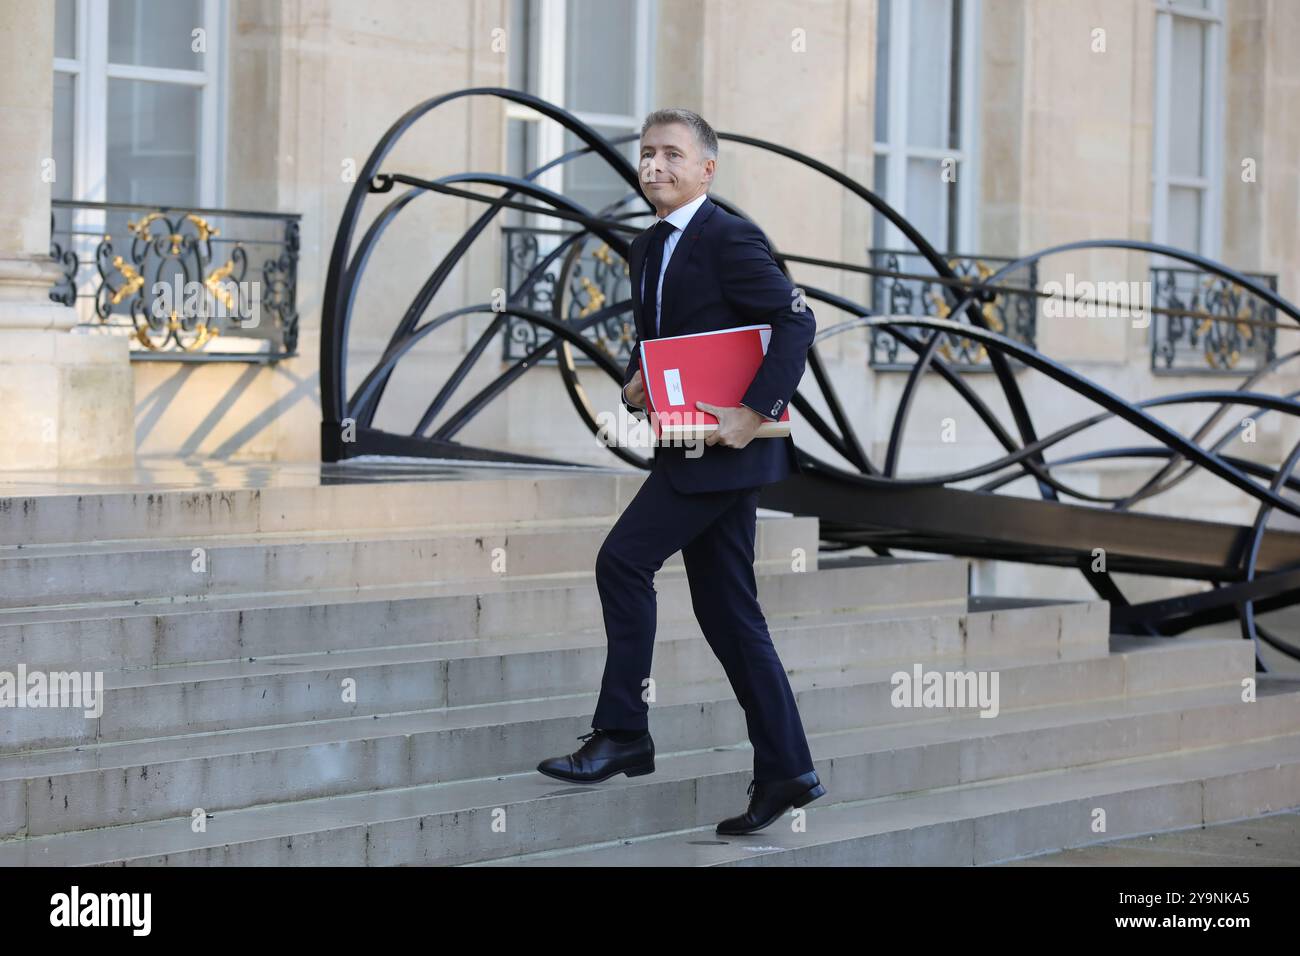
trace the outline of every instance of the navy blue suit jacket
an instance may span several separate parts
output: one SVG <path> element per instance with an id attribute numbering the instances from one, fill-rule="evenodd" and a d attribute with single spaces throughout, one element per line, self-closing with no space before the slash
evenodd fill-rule
<path id="1" fill-rule="evenodd" d="M 729 213 L 706 197 L 697 209 L 677 243 L 664 275 L 659 336 L 683 335 L 763 323 L 771 324 L 772 332 L 764 360 L 740 402 L 771 419 L 778 419 L 798 387 L 816 330 L 816 319 L 780 268 L 761 229 L 747 220 Z M 654 447 L 654 468 L 664 468 L 674 489 L 686 493 L 746 488 L 779 481 L 800 470 L 791 437 L 753 439 L 742 449 L 696 442 L 694 448 L 677 444 Z M 639 368 L 640 340 L 657 337 L 642 302 L 641 287 L 650 232 L 649 228 L 632 240 L 630 256 L 630 275 L 637 341 L 623 379 L 625 388 Z M 645 276 L 647 298 L 655 293 L 656 278 Z M 642 411 L 624 400 L 623 404 L 633 413 Z"/>

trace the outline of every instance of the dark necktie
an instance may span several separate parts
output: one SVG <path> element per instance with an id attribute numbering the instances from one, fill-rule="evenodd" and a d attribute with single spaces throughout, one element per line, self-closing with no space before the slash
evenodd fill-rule
<path id="1" fill-rule="evenodd" d="M 657 337 L 659 333 L 658 298 L 658 283 L 664 255 L 666 239 L 676 227 L 663 218 L 658 221 L 651 231 L 648 252 L 642 278 L 643 286 L 642 292 L 643 310 L 647 317 L 647 327 L 650 335 Z"/>

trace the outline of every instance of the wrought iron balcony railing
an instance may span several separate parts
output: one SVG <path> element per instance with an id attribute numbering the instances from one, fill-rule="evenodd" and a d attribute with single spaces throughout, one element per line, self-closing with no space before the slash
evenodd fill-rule
<path id="1" fill-rule="evenodd" d="M 50 291 L 51 299 L 79 309 L 81 326 L 131 336 L 133 360 L 273 362 L 296 355 L 298 320 L 296 304 L 300 215 L 292 214 L 55 200 L 51 216 L 51 253 L 65 273 Z"/>
<path id="2" fill-rule="evenodd" d="M 1276 356 L 1276 307 L 1225 278 L 1193 268 L 1153 267 L 1151 271 L 1152 306 L 1174 312 L 1155 311 L 1151 332 L 1151 368 L 1156 373 L 1198 374 L 1251 373 L 1269 365 Z M 1275 292 L 1279 286 L 1276 274 L 1242 273 Z M 1219 316 L 1233 321 L 1215 321 L 1209 316 Z M 1195 315 L 1178 315 L 1182 308 Z"/>
<path id="3" fill-rule="evenodd" d="M 551 314 L 564 321 L 580 320 L 608 305 L 630 298 L 631 288 L 627 263 L 611 252 L 607 244 L 590 234 L 582 237 L 550 262 L 542 265 L 548 254 L 577 233 L 571 230 L 502 226 L 507 296 L 524 289 L 518 305 Z M 593 325 L 582 333 L 623 366 L 629 361 L 636 334 L 630 309 L 626 314 L 614 316 Z M 508 315 L 502 359 L 513 362 L 519 360 L 550 339 L 551 335 L 534 323 Z M 555 364 L 559 358 L 554 350 L 539 360 L 541 364 Z M 573 356 L 576 365 L 589 365 L 592 361 L 577 351 Z M 540 269 L 540 273 L 529 281 L 530 275 Z"/>
<path id="4" fill-rule="evenodd" d="M 892 276 L 874 276 L 872 280 L 872 309 L 879 316 L 898 315 L 940 318 L 953 318 L 944 283 L 920 278 L 934 271 L 922 254 L 912 251 L 871 248 L 868 252 L 873 268 L 900 275 Z M 992 330 L 1030 347 L 1035 347 L 1037 306 L 1034 291 L 1037 287 L 1037 262 L 1031 262 L 998 282 L 1000 288 L 1012 286 L 1025 292 L 1000 292 L 995 299 L 982 305 L 983 314 Z M 956 369 L 991 370 L 986 347 L 976 340 L 940 332 L 937 354 Z M 916 356 L 895 337 L 881 328 L 871 328 L 870 366 L 878 370 L 909 370 Z M 975 281 L 985 281 L 1001 266 L 1013 261 L 1004 257 L 951 254 L 943 256 L 959 278 Z M 930 332 L 918 336 L 928 342 Z M 957 321 L 967 322 L 964 311 Z"/>

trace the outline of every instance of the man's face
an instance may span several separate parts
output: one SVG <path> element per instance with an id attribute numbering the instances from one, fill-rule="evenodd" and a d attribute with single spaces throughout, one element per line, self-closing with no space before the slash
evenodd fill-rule
<path id="1" fill-rule="evenodd" d="M 691 129 L 684 124 L 671 123 L 649 128 L 641 139 L 639 173 L 642 192 L 654 206 L 660 216 L 664 216 L 705 192 L 714 175 L 716 160 L 704 156 Z"/>

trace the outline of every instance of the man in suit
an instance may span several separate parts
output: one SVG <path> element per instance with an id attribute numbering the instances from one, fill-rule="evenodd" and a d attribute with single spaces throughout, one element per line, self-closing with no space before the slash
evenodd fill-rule
<path id="1" fill-rule="evenodd" d="M 676 551 L 682 551 L 695 616 L 743 708 L 755 757 L 747 811 L 718 824 L 718 833 L 750 833 L 767 827 L 787 810 L 823 796 L 788 678 L 772 643 L 757 596 L 753 565 L 757 502 L 762 485 L 782 480 L 799 469 L 791 438 L 753 438 L 761 423 L 778 418 L 799 384 L 816 328 L 815 318 L 775 260 L 762 231 L 749 221 L 727 212 L 707 198 L 718 156 L 717 135 L 705 120 L 689 110 L 669 109 L 650 113 L 641 129 L 639 166 L 642 191 L 657 213 L 655 224 L 632 241 L 630 275 L 638 340 L 624 377 L 623 402 L 631 413 L 643 414 L 646 400 L 639 362 L 639 339 L 704 332 L 760 323 L 772 324 L 767 353 L 738 407 L 698 406 L 720 420 L 702 447 L 659 445 L 648 477 L 610 531 L 597 556 L 596 576 L 609 646 L 591 733 L 577 752 L 541 761 L 538 771 L 564 781 L 592 783 L 623 773 L 630 777 L 654 772 L 654 745 L 648 730 L 648 704 L 641 696 L 650 672 L 656 625 L 655 573 Z"/>

